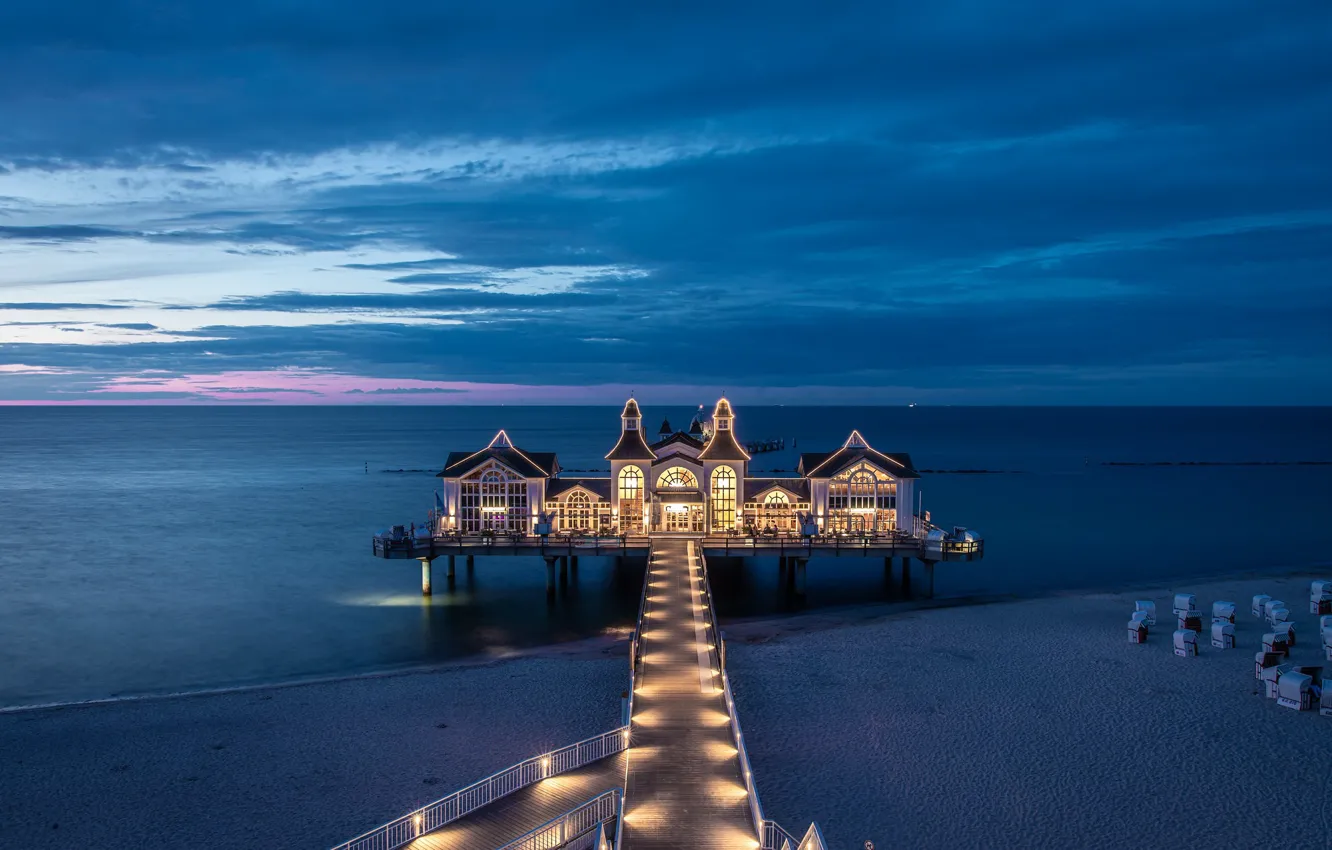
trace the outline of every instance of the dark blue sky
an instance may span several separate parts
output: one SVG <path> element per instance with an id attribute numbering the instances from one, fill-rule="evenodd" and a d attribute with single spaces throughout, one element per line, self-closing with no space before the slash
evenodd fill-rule
<path id="1" fill-rule="evenodd" d="M 739 401 L 1023 403 L 1328 403 L 1332 396 L 1332 12 L 1327 2 L 996 2 L 640 5 L 608 2 L 437 4 L 398 2 L 62 3 L 10 0 L 0 5 L 0 400 L 614 401 L 630 387 L 664 402 L 692 402 L 725 388 Z"/>

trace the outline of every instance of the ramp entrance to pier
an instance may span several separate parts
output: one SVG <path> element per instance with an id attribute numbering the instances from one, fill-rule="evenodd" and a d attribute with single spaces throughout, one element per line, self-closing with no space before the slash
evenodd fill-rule
<path id="1" fill-rule="evenodd" d="M 696 542 L 682 538 L 660 538 L 653 541 L 635 668 L 635 691 L 631 719 L 632 749 L 628 752 L 622 833 L 617 850 L 656 850 L 660 848 L 755 848 L 758 844 L 721 680 L 718 640 L 703 603 L 703 578 Z"/>

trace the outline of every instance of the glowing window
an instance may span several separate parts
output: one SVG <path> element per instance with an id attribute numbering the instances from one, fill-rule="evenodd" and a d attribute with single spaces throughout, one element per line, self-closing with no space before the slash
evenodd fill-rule
<path id="1" fill-rule="evenodd" d="M 711 483 L 712 525 L 714 529 L 734 529 L 736 521 L 736 477 L 734 472 L 729 466 L 719 466 L 712 471 Z"/>
<path id="2" fill-rule="evenodd" d="M 666 487 L 677 488 L 690 488 L 697 489 L 698 483 L 693 473 L 686 468 L 677 466 L 669 468 L 659 477 L 657 485 L 660 488 Z"/>

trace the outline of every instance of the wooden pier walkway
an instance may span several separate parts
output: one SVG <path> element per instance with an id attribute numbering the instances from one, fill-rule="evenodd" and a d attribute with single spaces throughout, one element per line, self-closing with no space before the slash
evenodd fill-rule
<path id="1" fill-rule="evenodd" d="M 622 786 L 626 769 L 626 753 L 621 753 L 582 768 L 547 778 L 535 784 L 514 792 L 450 824 L 416 839 L 406 846 L 412 850 L 488 850 L 501 847 L 605 792 Z"/>
<path id="2" fill-rule="evenodd" d="M 655 539 L 640 639 L 641 660 L 636 679 L 631 725 L 633 744 L 628 754 L 622 846 L 616 850 L 636 850 L 725 848 L 752 850 L 759 847 L 719 675 L 718 638 L 708 620 L 701 590 L 704 578 L 696 558 L 695 543 L 686 539 Z"/>

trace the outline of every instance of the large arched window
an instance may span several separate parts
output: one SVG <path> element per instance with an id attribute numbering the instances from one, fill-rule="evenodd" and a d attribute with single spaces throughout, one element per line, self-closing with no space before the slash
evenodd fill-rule
<path id="1" fill-rule="evenodd" d="M 667 469 L 660 476 L 657 483 L 658 488 L 690 488 L 697 489 L 698 485 L 697 479 L 691 471 L 683 467 L 676 466 Z"/>
<path id="2" fill-rule="evenodd" d="M 643 532 L 643 475 L 637 466 L 626 466 L 621 471 L 619 477 L 619 527 L 622 532 Z"/>
<path id="3" fill-rule="evenodd" d="M 711 484 L 712 526 L 714 530 L 734 529 L 736 521 L 736 477 L 734 472 L 729 466 L 719 466 L 712 471 Z"/>
<path id="4" fill-rule="evenodd" d="M 569 495 L 565 505 L 565 528 L 569 530 L 589 530 L 592 525 L 591 501 L 588 495 L 581 491 L 574 491 Z"/>
<path id="5" fill-rule="evenodd" d="M 836 476 L 829 483 L 828 509 L 831 531 L 875 530 L 885 531 L 896 527 L 896 482 L 887 474 L 866 464 L 862 464 Z"/>
<path id="6" fill-rule="evenodd" d="M 528 532 L 528 505 L 526 480 L 502 467 L 492 466 L 461 482 L 460 527 L 466 533 L 476 533 L 484 530 Z"/>

